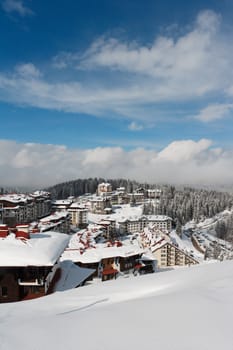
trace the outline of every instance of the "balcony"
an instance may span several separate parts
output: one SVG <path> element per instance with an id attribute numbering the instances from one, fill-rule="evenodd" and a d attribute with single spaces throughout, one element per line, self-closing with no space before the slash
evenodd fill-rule
<path id="1" fill-rule="evenodd" d="M 36 278 L 34 279 L 28 280 L 24 280 L 18 279 L 18 285 L 25 286 L 43 286 L 44 284 L 44 283 L 43 279 Z"/>

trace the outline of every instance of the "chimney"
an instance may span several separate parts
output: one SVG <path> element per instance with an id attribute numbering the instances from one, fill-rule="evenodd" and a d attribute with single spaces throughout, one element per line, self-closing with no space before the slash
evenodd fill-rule
<path id="1" fill-rule="evenodd" d="M 29 231 L 29 225 L 27 224 L 20 224 L 16 225 L 17 232 L 18 231 L 22 231 L 28 233 Z"/>
<path id="2" fill-rule="evenodd" d="M 8 233 L 9 235 L 9 230 L 7 225 L 3 224 L 1 224 L 0 227 L 0 238 L 4 238 L 7 237 Z"/>
<path id="3" fill-rule="evenodd" d="M 21 239 L 30 239 L 29 226 L 28 224 L 23 224 L 25 225 L 21 224 L 23 225 L 16 225 L 16 228 L 15 237 Z"/>

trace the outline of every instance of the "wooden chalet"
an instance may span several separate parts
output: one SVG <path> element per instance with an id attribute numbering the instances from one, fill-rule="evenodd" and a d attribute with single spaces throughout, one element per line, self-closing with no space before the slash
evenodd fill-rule
<path id="1" fill-rule="evenodd" d="M 7 302 L 11 302 L 43 296 L 52 292 L 54 284 L 59 278 L 60 272 L 59 268 L 60 264 L 59 260 L 61 255 L 68 243 L 67 235 L 61 234 L 56 232 L 28 234 L 28 232 L 18 230 L 14 233 L 10 233 L 7 226 L 0 226 L 0 303 Z"/>

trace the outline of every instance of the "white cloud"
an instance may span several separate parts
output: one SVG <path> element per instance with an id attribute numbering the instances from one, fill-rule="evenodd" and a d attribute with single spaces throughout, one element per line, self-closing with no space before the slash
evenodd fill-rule
<path id="1" fill-rule="evenodd" d="M 134 131 L 138 131 L 143 130 L 143 126 L 142 125 L 137 123 L 133 121 L 133 122 L 130 123 L 128 127 L 129 130 Z"/>
<path id="2" fill-rule="evenodd" d="M 79 113 L 84 113 L 108 117 L 121 116 L 129 118 L 133 121 L 130 128 L 136 130 L 135 126 L 152 123 L 159 118 L 163 120 L 164 114 L 154 113 L 159 103 L 167 103 L 167 110 L 169 110 L 169 103 L 186 102 L 208 99 L 211 95 L 229 93 L 233 80 L 232 60 L 233 50 L 230 37 L 221 34 L 221 17 L 212 11 L 203 11 L 198 16 L 191 29 L 187 32 L 179 36 L 176 40 L 169 36 L 156 37 L 153 43 L 145 45 L 134 42 L 124 42 L 114 38 L 96 40 L 84 53 L 78 52 L 62 52 L 53 58 L 52 66 L 59 68 L 56 77 L 52 71 L 53 80 L 51 80 L 49 71 L 43 73 L 31 62 L 18 65 L 11 73 L 0 72 L 0 100 L 23 105 Z M 64 73 L 61 74 L 60 69 L 74 69 L 72 79 L 67 76 L 64 82 Z M 83 70 L 81 75 L 76 67 Z M 99 74 L 98 69 L 103 70 L 103 74 Z M 90 79 L 90 70 L 92 70 L 92 79 Z"/>
<path id="3" fill-rule="evenodd" d="M 228 116 L 230 111 L 233 109 L 233 104 L 231 103 L 232 104 L 227 103 L 229 104 L 213 104 L 208 106 L 200 111 L 200 113 L 194 117 L 194 118 L 199 120 L 203 122 L 211 122 L 217 120 L 222 119 Z"/>
<path id="4" fill-rule="evenodd" d="M 25 79 L 32 78 L 38 78 L 42 75 L 38 68 L 34 65 L 31 63 L 26 63 L 18 65 L 15 68 L 16 73 L 21 77 Z"/>
<path id="5" fill-rule="evenodd" d="M 79 58 L 79 56 L 80 55 L 69 52 L 62 51 L 64 52 L 61 52 L 52 58 L 52 64 L 54 68 L 60 69 L 64 69 L 76 63 Z"/>
<path id="6" fill-rule="evenodd" d="M 158 151 L 141 148 L 134 149 L 130 151 L 126 151 L 119 147 L 100 147 L 92 149 L 70 149 L 64 146 L 28 143 L 19 143 L 12 141 L 0 140 L 0 163 L 1 185 L 11 185 L 32 186 L 39 187 L 57 183 L 68 180 L 79 178 L 92 177 L 116 178 L 121 177 L 135 179 L 140 181 L 181 184 L 232 184 L 233 159 L 232 152 L 213 147 L 211 141 L 203 139 L 198 141 L 188 140 L 182 140 L 174 141 L 162 150 Z"/>
<path id="7" fill-rule="evenodd" d="M 211 10 L 205 10 L 201 12 L 200 12 L 197 18 L 197 21 L 198 27 L 205 31 L 205 30 L 213 32 L 215 32 L 218 27 L 219 27 L 221 19 L 221 17 Z"/>
<path id="8" fill-rule="evenodd" d="M 199 96 L 219 88 L 223 83 L 223 75 L 229 82 L 229 68 L 228 64 L 231 59 L 231 54 L 230 41 L 226 43 L 219 37 L 220 19 L 218 15 L 211 11 L 203 11 L 198 16 L 194 26 L 191 30 L 176 40 L 171 37 L 157 37 L 153 43 L 149 45 L 141 45 L 135 42 L 123 42 L 113 38 L 107 39 L 101 38 L 94 42 L 89 49 L 85 52 L 81 61 L 78 66 L 83 69 L 92 69 L 101 68 L 141 75 L 141 79 L 145 76 L 150 77 L 149 81 L 153 80 L 153 86 L 156 91 L 159 98 L 163 98 L 163 95 L 168 94 L 168 99 L 178 95 L 183 95 L 183 98 Z"/>
<path id="9" fill-rule="evenodd" d="M 170 144 L 158 154 L 158 159 L 174 162 L 185 162 L 193 159 L 201 153 L 201 152 L 206 150 L 211 146 L 212 142 L 210 140 L 204 139 L 199 140 L 201 141 L 196 142 L 192 140 L 189 140 L 175 141 Z"/>
<path id="10" fill-rule="evenodd" d="M 10 13 L 16 13 L 23 17 L 28 16 L 30 16 L 34 14 L 34 12 L 23 3 L 25 2 L 18 0 L 4 0 L 2 3 L 2 7 L 5 12 Z"/>

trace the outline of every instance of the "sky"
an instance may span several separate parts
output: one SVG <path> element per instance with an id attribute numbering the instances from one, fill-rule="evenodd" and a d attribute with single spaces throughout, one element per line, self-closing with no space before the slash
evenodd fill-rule
<path id="1" fill-rule="evenodd" d="M 0 171 L 0 186 L 27 186 L 41 187 L 81 177 L 101 176 L 107 178 L 125 177 L 142 181 L 157 183 L 212 185 L 232 185 L 231 173 L 233 169 L 232 115 L 233 109 L 233 50 L 232 46 L 233 24 L 233 0 L 197 0 L 193 1 L 177 0 L 116 0 L 57 0 L 56 3 L 40 0 L 0 0 Z"/>

